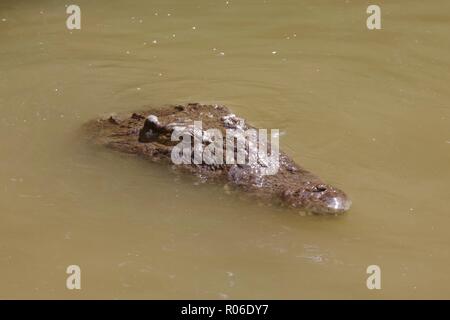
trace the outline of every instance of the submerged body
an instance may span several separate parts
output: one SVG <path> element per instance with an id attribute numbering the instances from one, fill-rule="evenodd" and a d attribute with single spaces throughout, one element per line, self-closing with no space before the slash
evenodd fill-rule
<path id="1" fill-rule="evenodd" d="M 85 125 L 90 138 L 93 142 L 119 151 L 142 156 L 154 162 L 160 162 L 171 164 L 174 170 L 179 170 L 196 175 L 203 180 L 219 181 L 238 188 L 262 200 L 278 203 L 285 206 L 307 212 L 319 214 L 338 214 L 347 211 L 351 205 L 351 201 L 344 192 L 325 183 L 317 176 L 299 166 L 284 153 L 279 153 L 278 169 L 275 174 L 270 175 L 262 174 L 263 165 L 235 164 L 173 164 L 171 155 L 173 147 L 180 141 L 172 141 L 171 136 L 174 131 L 181 128 L 187 132 L 192 126 L 192 121 L 202 121 L 203 130 L 214 128 L 220 130 L 223 134 L 228 129 L 233 129 L 245 123 L 245 128 L 253 128 L 230 112 L 225 106 L 193 104 L 171 106 L 143 111 L 125 115 L 112 116 L 94 120 Z"/>

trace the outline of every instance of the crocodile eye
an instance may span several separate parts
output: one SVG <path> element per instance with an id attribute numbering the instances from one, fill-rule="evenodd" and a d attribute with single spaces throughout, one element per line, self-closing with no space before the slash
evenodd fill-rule
<path id="1" fill-rule="evenodd" d="M 154 134 L 152 130 L 150 129 L 146 132 L 145 133 L 145 137 L 148 138 L 152 138 L 150 137 L 154 136 Z"/>

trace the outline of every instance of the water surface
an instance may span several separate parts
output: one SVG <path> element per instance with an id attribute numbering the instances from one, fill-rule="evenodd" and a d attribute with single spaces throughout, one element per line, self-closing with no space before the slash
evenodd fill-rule
<path id="1" fill-rule="evenodd" d="M 450 6 L 448 1 L 377 1 L 382 10 L 382 31 L 368 31 L 366 25 L 368 1 L 208 1 L 204 0 L 76 1 L 82 12 L 82 29 L 70 31 L 66 28 L 65 1 L 31 1 L 3 0 L 0 4 L 0 189 L 0 298 L 346 298 L 450 298 L 449 256 L 450 124 L 450 45 L 449 38 Z M 200 185 L 188 177 L 179 177 L 137 158 L 87 146 L 78 132 L 83 123 L 103 113 L 130 111 L 144 106 L 192 101 L 224 104 L 259 127 L 282 129 L 281 146 L 299 163 L 350 194 L 354 204 L 351 211 L 343 217 L 324 218 L 304 216 L 275 207 L 265 207 L 224 192 L 222 186 Z M 82 291 L 68 291 L 65 286 L 67 265 L 78 264 L 82 270 Z M 375 264 L 382 268 L 382 291 L 366 289 L 366 267 Z"/>

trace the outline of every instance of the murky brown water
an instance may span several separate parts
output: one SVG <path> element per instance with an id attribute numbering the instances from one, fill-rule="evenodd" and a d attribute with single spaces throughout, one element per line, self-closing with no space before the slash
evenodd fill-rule
<path id="1" fill-rule="evenodd" d="M 0 188 L 0 298 L 450 298 L 449 256 L 450 124 L 449 87 L 450 78 L 449 1 L 381 1 L 383 31 L 368 31 L 365 25 L 367 1 L 199 1 L 76 1 L 82 12 L 82 30 L 71 32 L 66 28 L 65 1 L 32 1 L 2 0 L 0 4 Z M 180 179 L 142 160 L 86 146 L 79 137 L 80 125 L 101 113 L 133 110 L 147 104 L 183 103 L 190 101 L 222 103 L 262 128 L 279 128 L 286 132 L 280 144 L 299 163 L 350 194 L 355 205 L 347 215 L 337 218 L 303 217 L 280 209 L 263 207 L 225 194 L 221 186 L 197 186 L 189 179 Z M 82 270 L 82 290 L 68 291 L 65 286 L 67 265 L 78 264 Z M 382 290 L 366 289 L 366 266 L 378 264 L 382 271 Z"/>

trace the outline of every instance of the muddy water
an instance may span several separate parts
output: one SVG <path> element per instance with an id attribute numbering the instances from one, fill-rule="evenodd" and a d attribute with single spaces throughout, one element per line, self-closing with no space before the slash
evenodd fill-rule
<path id="1" fill-rule="evenodd" d="M 150 1 L 77 1 L 82 13 L 82 29 L 70 32 L 66 27 L 65 1 L 1 1 L 0 6 L 0 298 L 450 298 L 449 264 L 450 116 L 449 6 L 448 1 L 381 1 L 383 30 L 368 31 L 365 24 L 367 1 Z M 80 140 L 79 129 L 84 122 L 103 113 L 129 111 L 147 104 L 156 105 L 192 101 L 223 103 L 258 126 L 283 130 L 281 145 L 299 163 L 351 194 L 355 206 L 344 217 L 328 218 L 310 217 L 259 205 L 224 192 L 223 187 L 199 185 L 189 178 L 179 177 L 136 158 L 90 147 Z M 66 268 L 73 263 L 82 269 L 82 290 L 66 290 Z M 382 271 L 382 290 L 367 290 L 366 267 L 379 264 Z"/>

